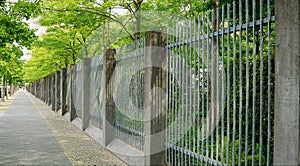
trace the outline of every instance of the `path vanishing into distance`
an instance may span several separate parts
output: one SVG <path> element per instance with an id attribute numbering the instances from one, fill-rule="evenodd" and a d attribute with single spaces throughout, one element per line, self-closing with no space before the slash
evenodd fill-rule
<path id="1" fill-rule="evenodd" d="M 51 111 L 50 108 L 27 92 L 20 89 L 8 102 L 0 103 L 0 165 L 126 165 L 124 163 L 85 134 L 62 117 Z"/>

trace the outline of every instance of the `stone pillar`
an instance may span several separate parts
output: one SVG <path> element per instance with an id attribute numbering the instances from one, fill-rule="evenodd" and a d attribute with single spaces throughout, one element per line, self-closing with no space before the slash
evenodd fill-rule
<path id="1" fill-rule="evenodd" d="M 56 77 L 55 81 L 56 79 L 55 83 L 56 81 L 55 86 L 56 84 L 55 89 L 56 87 L 55 91 L 56 95 L 55 96 L 55 102 L 56 100 L 55 105 L 55 109 L 57 112 L 60 108 L 60 101 L 61 97 L 60 94 L 61 96 L 60 89 L 60 71 L 57 71 L 56 73 Z"/>
<path id="2" fill-rule="evenodd" d="M 37 96 L 37 81 L 35 81 L 34 84 L 34 92 L 36 98 Z"/>
<path id="3" fill-rule="evenodd" d="M 62 115 L 64 115 L 67 111 L 67 68 L 63 68 L 62 71 Z"/>
<path id="4" fill-rule="evenodd" d="M 40 87 L 39 89 L 40 93 L 39 91 L 41 98 L 42 96 L 42 100 L 44 101 L 44 103 L 48 104 L 48 78 L 49 80 L 48 76 L 47 76 L 43 78 L 42 82 L 39 83 Z"/>
<path id="5" fill-rule="evenodd" d="M 274 141 L 274 165 L 300 165 L 300 98 L 300 40 L 300 0 L 275 0 L 275 24 L 276 22 L 275 31 L 275 97 L 275 118 Z"/>
<path id="6" fill-rule="evenodd" d="M 43 90 L 43 93 L 41 92 L 39 92 L 43 94 L 40 95 L 42 95 L 42 99 L 44 102 L 44 103 L 48 104 L 48 97 L 47 99 L 48 95 L 47 96 L 48 92 L 48 76 L 46 76 L 45 78 L 44 76 L 43 83 L 44 84 L 40 84 L 40 86 Z"/>
<path id="7" fill-rule="evenodd" d="M 83 76 L 82 93 L 82 129 L 84 130 L 89 126 L 90 114 L 90 107 L 91 103 L 90 101 L 91 95 L 90 97 L 91 91 L 91 80 L 90 76 L 91 72 L 91 59 L 89 58 L 84 58 L 83 67 Z"/>
<path id="8" fill-rule="evenodd" d="M 165 126 L 166 118 L 166 112 L 165 108 L 166 98 L 166 53 L 165 49 L 166 41 L 166 33 L 159 31 L 150 31 L 146 33 L 146 39 L 145 62 L 145 123 L 144 127 L 145 135 L 145 143 L 144 147 L 145 161 L 145 165 L 165 165 L 165 136 L 166 124 Z"/>
<path id="9" fill-rule="evenodd" d="M 56 74 L 54 73 L 52 74 L 51 75 L 51 97 L 50 95 L 51 99 L 51 104 L 52 110 L 55 110 L 56 106 Z"/>
<path id="10" fill-rule="evenodd" d="M 46 76 L 45 80 L 44 81 L 45 86 L 44 91 L 44 96 L 45 94 L 44 98 L 44 102 L 48 105 L 49 105 L 49 94 L 48 96 L 49 90 L 49 76 Z"/>
<path id="11" fill-rule="evenodd" d="M 115 104 L 113 98 L 113 93 L 114 89 L 113 84 L 113 73 L 115 68 L 116 60 L 116 50 L 114 49 L 108 49 L 105 55 L 104 64 L 104 85 L 104 89 L 103 98 L 104 102 L 103 104 L 104 108 L 103 121 L 104 145 L 107 146 L 110 142 L 114 140 L 115 136 L 114 128 L 115 118 Z"/>
<path id="12" fill-rule="evenodd" d="M 52 88 L 53 84 L 53 78 L 51 73 L 49 76 L 49 91 L 48 95 L 49 101 L 49 107 L 50 105 L 52 110 L 52 105 L 51 107 L 53 98 L 52 96 L 53 94 Z"/>
<path id="13" fill-rule="evenodd" d="M 75 95 L 76 97 L 76 80 L 75 82 L 76 74 L 76 64 L 70 66 L 70 74 L 71 78 L 70 79 L 71 83 L 70 98 L 70 121 L 74 120 L 75 119 L 77 115 L 76 114 L 75 104 L 76 100 Z"/>

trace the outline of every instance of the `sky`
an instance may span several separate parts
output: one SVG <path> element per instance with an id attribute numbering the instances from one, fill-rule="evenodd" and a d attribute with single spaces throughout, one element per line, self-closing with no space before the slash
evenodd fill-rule
<path id="1" fill-rule="evenodd" d="M 46 32 L 46 27 L 43 27 L 37 24 L 37 22 L 39 18 L 40 17 L 36 18 L 32 19 L 32 18 L 27 21 L 29 23 L 29 27 L 32 29 L 36 29 L 35 35 L 36 34 L 37 36 L 41 36 L 44 33 Z M 32 52 L 33 51 L 26 49 L 28 48 L 24 48 L 23 50 L 22 48 L 23 53 L 23 57 L 22 55 L 21 60 L 29 60 L 31 58 Z"/>

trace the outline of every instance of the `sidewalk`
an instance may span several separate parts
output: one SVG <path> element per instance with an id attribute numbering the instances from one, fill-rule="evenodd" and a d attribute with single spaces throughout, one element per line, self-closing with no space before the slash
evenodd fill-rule
<path id="1" fill-rule="evenodd" d="M 19 91 L 8 108 L 4 116 L 0 116 L 0 165 L 126 165 L 112 154 L 94 141 L 84 133 L 80 131 L 69 122 L 62 117 L 51 111 L 50 108 L 45 105 L 26 91 Z"/>

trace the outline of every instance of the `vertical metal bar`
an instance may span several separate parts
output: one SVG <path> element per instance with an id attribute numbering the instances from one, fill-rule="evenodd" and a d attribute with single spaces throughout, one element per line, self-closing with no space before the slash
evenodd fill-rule
<path id="1" fill-rule="evenodd" d="M 180 78 L 178 74 L 180 69 L 179 67 L 178 60 L 178 54 L 180 53 L 179 51 L 179 47 L 176 47 L 176 51 L 175 58 L 174 57 L 175 63 L 174 72 L 175 78 L 174 80 L 178 79 L 178 80 L 180 84 Z M 178 131 L 179 125 L 177 122 L 176 125 L 174 129 L 174 134 L 175 138 L 174 147 L 176 146 L 179 139 L 178 138 Z M 173 101 L 173 106 L 175 118 L 179 121 L 179 108 L 177 108 L 177 104 L 175 107 L 175 102 L 174 103 Z M 175 43 L 178 44 L 180 38 L 179 31 L 179 27 L 180 26 L 176 25 L 176 34 Z M 175 149 L 173 149 L 174 154 L 173 155 L 174 161 L 174 165 L 176 165 L 178 159 L 176 153 Z M 174 94 L 176 94 L 177 96 L 180 92 L 180 89 L 177 89 L 175 85 L 176 81 L 173 86 L 174 86 L 173 88 Z M 175 100 L 175 98 L 177 102 L 179 102 L 179 98 L 176 98 L 175 95 L 174 95 L 173 99 Z"/>
<path id="2" fill-rule="evenodd" d="M 183 85 L 182 93 L 183 93 L 182 99 L 183 101 L 183 106 L 181 114 L 182 118 L 182 127 L 180 133 L 181 131 L 182 147 L 182 163 L 180 164 L 184 165 L 186 158 L 186 154 L 185 156 L 184 149 L 185 143 L 186 143 L 184 130 L 185 126 L 186 116 L 185 116 L 187 104 L 186 101 L 186 89 L 187 85 L 186 78 L 186 59 L 186 50 L 184 44 L 182 47 L 182 57 L 180 57 L 184 60 L 181 62 L 182 68 L 181 77 Z M 187 40 L 185 38 L 186 32 L 185 34 L 186 28 L 185 26 L 182 26 L 182 41 L 183 41 Z"/>
<path id="3" fill-rule="evenodd" d="M 168 128 L 167 128 L 169 132 L 167 133 L 169 134 L 167 137 L 168 145 L 172 145 L 169 147 L 168 148 L 168 163 L 172 165 L 173 163 L 173 154 L 171 148 L 174 142 L 173 138 L 174 136 L 174 127 L 173 123 L 174 121 L 173 119 L 175 114 L 173 112 L 173 86 L 175 85 L 171 84 L 174 82 L 173 77 L 174 79 L 174 74 L 172 74 L 172 70 L 174 69 L 173 65 L 174 65 L 172 58 L 172 49 L 167 49 L 167 55 L 168 57 L 167 62 L 168 68 L 167 72 L 169 72 L 168 76 L 169 76 L 167 80 L 170 80 L 171 78 L 171 82 L 168 81 L 167 86 L 167 92 L 169 96 L 168 95 L 167 104 L 168 107 L 167 112 L 167 119 L 169 119 L 170 121 L 168 122 L 169 126 Z M 171 42 L 174 43 L 174 26 L 172 26 L 170 32 L 169 30 L 167 34 L 169 38 L 170 36 L 170 42 L 166 42 L 170 44 Z M 170 120 L 169 118 L 171 116 L 173 117 Z M 171 101 L 168 99 L 171 98 Z M 169 91 L 170 89 L 170 93 Z M 172 103 L 169 103 L 170 102 Z M 170 114 L 172 115 L 169 115 Z"/>
<path id="4" fill-rule="evenodd" d="M 242 75 L 243 66 L 242 59 L 242 31 L 243 33 L 242 28 L 242 2 L 243 1 L 239 0 L 239 31 L 240 29 L 239 36 L 239 71 L 239 139 L 238 137 L 239 143 L 238 160 L 238 164 L 241 165 L 241 156 L 242 148 L 241 144 L 242 140 L 242 106 L 243 96 Z"/>
<path id="5" fill-rule="evenodd" d="M 197 100 L 196 100 L 198 104 L 197 107 L 197 118 L 195 117 L 197 120 L 197 134 L 196 132 L 197 138 L 197 147 L 196 152 L 199 156 L 200 152 L 200 144 L 199 127 L 201 132 L 200 123 L 200 91 L 200 83 L 201 79 L 200 64 L 201 66 L 200 59 L 201 54 L 200 49 L 200 39 L 201 35 L 200 32 L 201 24 L 200 17 L 198 14 L 197 20 L 198 24 L 197 29 L 198 34 L 197 39 L 198 37 L 197 50 L 198 51 L 197 58 L 197 62 L 198 83 L 197 85 L 198 89 Z M 199 158 L 197 158 L 197 165 L 199 165 Z"/>
<path id="6" fill-rule="evenodd" d="M 204 93 L 205 79 L 205 73 L 204 75 L 205 69 L 205 60 L 204 53 L 205 55 L 204 46 L 205 44 L 204 39 L 205 35 L 204 26 L 205 28 L 204 19 L 204 14 L 202 14 L 201 17 L 202 26 L 201 30 L 202 34 L 202 43 L 201 41 L 202 49 L 201 55 L 202 57 L 202 68 L 201 66 L 202 71 L 201 75 L 202 79 L 201 91 L 202 97 L 202 115 L 201 122 L 202 120 L 201 129 L 201 155 L 204 156 L 204 134 L 205 130 L 204 125 L 204 115 L 205 97 Z"/>
<path id="7" fill-rule="evenodd" d="M 198 84 L 196 78 L 197 74 L 196 65 L 196 41 L 194 41 L 193 52 L 193 63 L 192 61 L 194 72 L 194 80 L 192 84 L 193 86 L 193 99 L 192 103 L 193 105 L 192 110 L 193 112 L 191 120 L 193 126 L 197 126 L 196 118 L 196 114 L 197 106 L 199 102 L 195 97 L 196 97 L 196 87 Z M 196 135 L 195 130 L 191 130 L 193 139 L 192 144 L 193 142 L 192 151 L 192 152 L 196 152 L 196 144 L 197 138 L 196 140 L 197 133 Z M 193 25 L 194 23 L 193 35 L 190 35 L 196 40 L 197 35 L 196 23 L 196 17 L 194 17 L 194 20 Z M 192 165 L 195 165 L 195 158 L 193 154 L 192 157 Z"/>
<path id="8" fill-rule="evenodd" d="M 174 74 L 174 81 L 173 90 L 174 94 L 178 95 L 180 92 L 179 93 L 179 89 L 176 88 L 176 84 L 175 79 L 176 81 L 177 77 L 180 82 L 180 79 L 178 74 L 180 69 L 179 67 L 178 60 L 179 47 L 176 47 L 175 61 Z M 174 120 L 179 120 L 179 115 L 178 117 L 179 110 L 175 104 L 175 99 L 178 102 L 179 99 L 175 97 L 178 97 L 174 95 L 173 100 L 174 98 L 173 104 L 173 108 L 175 117 Z M 175 139 L 174 144 L 176 146 L 178 139 L 178 132 L 179 124 L 174 124 L 176 125 L 174 129 L 174 135 Z M 179 32 L 179 27 L 180 26 L 176 25 L 176 34 L 175 43 L 178 44 L 179 42 L 180 37 Z M 177 165 L 177 156 L 174 149 L 172 150 L 174 150 L 172 154 L 173 154 L 174 162 L 173 160 L 174 165 Z"/>
<path id="9" fill-rule="evenodd" d="M 224 35 L 225 31 L 224 22 L 224 6 L 222 6 L 222 37 L 222 68 L 222 95 L 221 112 L 221 143 L 221 163 L 224 163 L 224 117 L 224 108 L 225 92 L 224 94 L 225 86 L 225 81 L 224 74 L 225 70 L 224 53 Z"/>
<path id="10" fill-rule="evenodd" d="M 262 130 L 262 122 L 263 100 L 263 68 L 264 70 L 263 61 L 263 2 L 264 1 L 260 0 L 260 49 L 259 47 L 260 53 L 260 96 L 260 106 L 259 119 L 260 123 L 259 130 L 260 128 L 259 138 L 259 142 L 260 146 L 259 151 L 259 165 L 263 164 L 262 163 Z"/>
<path id="11" fill-rule="evenodd" d="M 206 23 L 207 38 L 206 49 L 207 52 L 206 57 L 206 65 L 207 71 L 206 75 L 207 81 L 207 85 L 206 102 L 206 109 L 207 117 L 209 117 L 209 103 L 210 99 L 209 92 L 209 71 L 210 73 L 209 68 L 210 68 L 209 61 L 210 50 L 209 47 L 210 49 L 209 40 L 209 27 L 210 29 L 209 24 L 210 20 L 209 19 L 209 11 L 206 15 L 207 22 Z M 206 157 L 210 157 L 207 155 L 209 155 L 209 151 L 208 147 L 209 141 L 208 142 L 209 136 L 208 128 L 209 126 L 209 121 L 210 120 L 206 119 Z M 209 161 L 206 161 L 206 165 L 207 163 Z"/>
<path id="12" fill-rule="evenodd" d="M 267 27 L 268 31 L 268 76 L 267 76 L 268 81 L 267 85 L 268 83 L 268 109 L 267 107 L 268 113 L 267 118 L 268 124 L 268 128 L 267 145 L 267 165 L 270 165 L 270 151 L 271 133 L 271 123 L 270 119 L 271 105 L 271 87 L 270 89 L 271 83 L 271 48 L 271 40 L 270 33 L 271 27 L 270 23 L 271 19 L 270 0 L 267 1 L 268 19 Z"/>
<path id="13" fill-rule="evenodd" d="M 182 140 L 181 143 L 181 145 L 184 144 L 184 133 L 182 131 L 184 127 L 183 121 L 184 117 L 184 106 L 182 106 L 181 109 L 181 113 L 178 117 L 182 118 L 181 119 L 180 124 L 181 122 L 181 128 L 179 128 L 180 140 Z M 182 88 L 181 89 L 182 98 L 181 96 L 181 103 L 184 104 L 184 80 L 182 75 L 182 71 L 179 72 Z M 184 162 L 184 157 L 183 148 L 181 148 L 181 152 L 180 152 L 181 154 L 180 163 L 184 163 L 183 160 Z M 180 27 L 180 31 L 182 39 L 180 40 L 184 41 L 184 28 L 182 27 Z M 184 70 L 183 68 L 183 64 L 185 63 L 182 61 L 184 60 L 179 60 L 180 65 L 180 69 L 183 70 Z M 182 50 L 181 48 L 181 55 L 179 56 L 183 56 L 181 58 L 183 59 L 184 55 L 184 46 Z"/>
<path id="14" fill-rule="evenodd" d="M 166 111 L 166 131 L 167 129 L 166 133 L 165 148 L 166 146 L 165 157 L 166 155 L 165 161 L 166 159 L 165 163 L 170 163 L 169 156 L 170 158 L 169 151 L 170 153 L 168 146 L 167 146 L 170 140 L 169 138 L 170 126 L 168 125 L 169 123 L 169 91 L 169 75 L 168 71 L 170 71 L 169 64 L 169 49 L 166 49 L 166 72 L 167 70 L 166 75 L 166 103 L 165 107 Z M 166 40 L 167 46 L 169 43 L 169 28 L 167 28 L 167 33 Z"/>
<path id="15" fill-rule="evenodd" d="M 134 79 L 137 79 L 134 82 L 135 86 L 133 86 L 133 103 L 134 101 L 136 106 L 138 104 L 137 100 L 137 96 L 138 82 L 139 82 L 138 77 L 138 73 L 134 73 L 137 75 L 134 75 Z M 136 61 L 138 61 L 138 57 L 137 59 L 131 60 L 130 61 L 135 65 L 132 65 L 133 71 L 135 71 L 135 72 L 139 70 L 136 70 L 138 65 L 140 64 Z M 132 142 L 133 146 L 137 147 L 136 146 L 136 141 L 134 137 L 134 136 L 131 135 L 131 132 L 128 139 L 133 141 Z M 138 129 L 136 127 L 136 122 L 134 119 L 132 122 L 132 127 L 131 126 L 128 128 L 131 128 L 134 130 Z M 132 109 L 131 108 L 135 120 L 137 118 L 136 111 L 134 107 L 134 105 Z M 138 41 L 133 42 L 135 43 L 135 46 Z M 131 137 L 133 138 L 130 138 Z"/>
<path id="16" fill-rule="evenodd" d="M 216 27 L 217 31 L 216 44 L 216 52 L 217 58 L 214 59 L 218 60 L 214 63 L 216 63 L 216 87 L 216 95 L 217 100 L 215 101 L 217 106 L 216 120 L 215 124 L 216 122 L 216 158 L 217 162 L 219 160 L 218 155 L 219 157 L 219 124 L 218 126 L 219 118 L 219 26 L 219 8 L 217 8 L 216 17 Z"/>
<path id="17" fill-rule="evenodd" d="M 176 126 L 174 130 L 175 136 L 175 143 L 174 141 L 175 146 L 177 145 L 177 141 L 179 141 L 179 134 L 178 130 L 180 126 L 180 121 L 179 116 L 180 108 L 177 108 L 174 102 L 174 112 L 176 113 L 176 117 L 178 121 L 178 123 L 176 123 Z M 178 82 L 181 83 L 180 81 L 181 81 L 179 73 L 180 69 L 180 65 L 178 64 L 178 60 L 179 56 L 177 55 L 181 52 L 180 51 L 179 47 L 176 47 L 175 63 L 175 67 L 174 69 L 176 73 L 175 74 L 176 78 L 178 78 Z M 179 42 L 180 37 L 179 30 L 179 25 L 176 25 L 176 43 L 177 45 L 180 41 Z M 177 152 L 178 151 L 174 150 L 175 156 L 174 155 L 175 164 L 173 165 L 176 165 L 178 161 L 178 155 L 176 154 Z M 181 85 L 179 85 L 180 87 L 179 87 L 180 89 L 175 88 L 175 93 L 178 94 L 180 93 L 181 87 Z M 180 103 L 180 99 L 178 98 L 177 97 L 176 101 Z M 175 99 L 175 95 L 174 98 Z"/>
<path id="18" fill-rule="evenodd" d="M 169 123 L 169 134 L 167 138 L 168 143 L 168 157 L 169 161 L 168 162 L 169 164 L 173 164 L 172 151 L 171 146 L 169 146 L 169 145 L 173 145 L 174 141 L 173 139 L 174 135 L 173 128 L 173 124 L 174 120 L 173 119 L 175 115 L 173 113 L 172 103 L 174 102 L 172 100 L 173 96 L 173 92 L 172 90 L 174 85 L 172 83 L 174 82 L 173 77 L 174 79 L 174 74 L 172 70 L 173 70 L 174 66 L 172 54 L 172 49 L 168 49 L 168 58 L 169 58 L 167 63 L 169 66 L 167 71 L 169 76 L 170 81 L 168 82 L 168 86 L 167 90 L 168 94 L 168 101 L 167 99 L 168 105 L 168 110 L 167 108 L 168 114 L 171 114 L 171 116 Z M 170 42 L 174 43 L 174 41 L 173 41 L 175 37 L 174 34 L 174 26 L 171 27 L 171 32 L 169 32 L 170 40 Z M 167 118 L 170 117 L 170 115 L 167 115 Z"/>
<path id="19" fill-rule="evenodd" d="M 192 85 L 192 66 L 193 68 L 192 61 L 192 37 L 193 39 L 192 34 L 193 30 L 192 25 L 192 20 L 190 20 L 189 23 L 189 27 L 190 35 L 189 33 L 190 39 L 190 50 L 188 55 L 189 55 L 190 62 L 188 68 L 190 70 L 188 76 L 190 77 L 189 84 L 189 109 L 187 111 L 188 116 L 187 127 L 186 129 L 188 129 L 187 138 L 188 138 L 192 137 L 192 132 L 189 127 L 190 127 L 190 123 L 192 123 L 193 106 L 192 97 L 193 92 L 192 91 L 193 86 Z M 192 151 L 192 144 L 190 140 L 191 139 L 187 139 L 188 141 L 188 150 L 191 151 Z M 189 159 L 188 163 L 191 164 L 191 155 L 188 155 Z"/>
<path id="20" fill-rule="evenodd" d="M 232 143 L 232 165 L 235 165 L 235 145 L 236 127 L 236 4 L 234 0 L 233 3 L 233 126 Z"/>
<path id="21" fill-rule="evenodd" d="M 230 4 L 227 4 L 227 32 L 228 30 L 227 39 L 227 79 L 228 77 L 227 82 L 227 131 L 226 154 L 226 161 L 229 165 L 229 149 L 230 131 L 230 78 L 231 80 L 230 73 L 230 32 L 230 23 L 229 25 L 230 17 Z"/>
<path id="22" fill-rule="evenodd" d="M 255 26 L 252 27 L 253 39 L 253 83 L 252 81 L 253 85 L 252 104 L 253 102 L 252 111 L 252 157 L 252 166 L 254 166 L 255 162 L 255 127 L 255 120 L 256 98 L 256 41 L 255 30 Z M 253 23 L 255 23 L 256 19 L 255 20 L 255 15 L 256 1 L 254 0 L 252 2 L 252 11 Z"/>
<path id="23" fill-rule="evenodd" d="M 214 55 L 215 57 L 214 42 L 215 22 L 215 18 L 214 14 L 216 9 L 212 9 L 214 10 L 211 12 L 212 32 L 211 45 L 210 49 L 211 48 L 210 58 L 211 60 L 211 76 L 210 74 L 211 82 L 211 86 L 210 101 L 211 105 L 210 106 L 209 113 L 211 117 L 210 118 L 208 129 L 210 133 L 211 139 L 211 146 L 210 144 L 211 149 L 211 153 L 210 158 L 213 159 L 214 145 L 214 136 L 213 132 L 214 122 L 214 114 L 215 102 L 214 98 L 215 92 L 215 68 L 215 60 Z"/>
<path id="24" fill-rule="evenodd" d="M 182 131 L 184 136 L 185 148 L 183 149 L 188 149 L 189 147 L 188 143 L 189 133 L 185 131 L 184 130 L 188 128 L 188 123 L 187 125 L 189 118 L 188 120 L 189 103 L 189 82 L 188 78 L 189 74 L 189 67 L 188 62 L 189 58 L 188 47 L 188 43 L 185 47 L 185 58 L 184 56 L 185 62 L 184 66 L 185 70 L 185 90 L 185 110 L 184 114 L 185 118 L 183 131 Z M 185 26 L 185 30 L 184 41 L 188 41 L 188 37 L 189 33 L 188 32 L 189 26 Z M 188 159 L 188 155 L 186 153 L 185 156 L 185 160 L 184 164 L 187 164 Z M 188 25 L 187 23 L 186 25 Z"/>
<path id="25" fill-rule="evenodd" d="M 249 100 L 249 39 L 248 35 L 249 19 L 249 13 L 248 0 L 246 0 L 245 4 L 246 6 L 246 104 L 245 121 L 245 155 L 245 166 L 249 165 L 248 164 L 248 118 Z"/>

